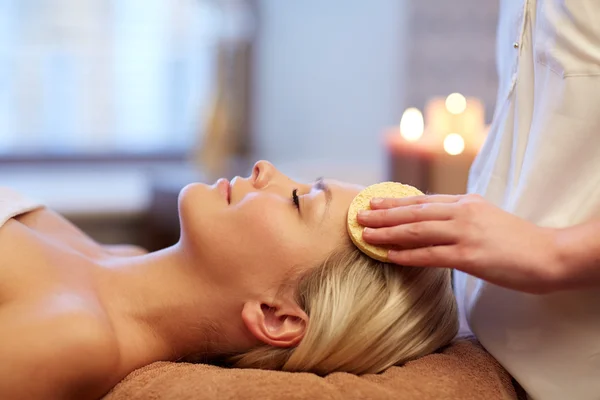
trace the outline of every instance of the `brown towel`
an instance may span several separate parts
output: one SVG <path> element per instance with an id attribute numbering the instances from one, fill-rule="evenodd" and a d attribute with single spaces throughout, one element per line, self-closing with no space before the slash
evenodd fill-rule
<path id="1" fill-rule="evenodd" d="M 227 369 L 207 365 L 163 362 L 155 363 L 133 372 L 118 385 L 106 396 L 105 400 L 163 399 L 170 400 L 259 399 L 263 400 L 296 399 L 326 399 L 330 400 L 365 399 L 424 400 L 463 399 L 483 400 L 506 399 L 518 399 L 509 374 L 482 348 L 474 341 L 462 340 L 453 344 L 440 353 L 427 356 L 400 367 L 392 367 L 382 374 L 358 376 L 345 373 L 335 373 L 323 378 L 309 373 L 290 373 L 274 371 Z"/>

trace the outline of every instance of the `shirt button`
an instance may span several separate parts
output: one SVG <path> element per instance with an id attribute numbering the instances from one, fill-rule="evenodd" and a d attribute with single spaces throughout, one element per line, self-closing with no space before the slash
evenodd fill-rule
<path id="1" fill-rule="evenodd" d="M 521 46 L 520 45 L 518 42 L 514 42 L 513 45 L 514 48 L 517 49 Z"/>

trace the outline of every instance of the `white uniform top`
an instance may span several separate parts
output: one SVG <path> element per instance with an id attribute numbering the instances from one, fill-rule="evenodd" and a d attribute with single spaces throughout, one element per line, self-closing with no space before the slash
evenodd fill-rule
<path id="1" fill-rule="evenodd" d="M 42 207 L 42 204 L 26 197 L 11 189 L 6 187 L 0 187 L 0 229 L 9 219 L 36 209 Z"/>
<path id="2" fill-rule="evenodd" d="M 496 110 L 489 137 L 471 169 L 468 192 L 480 194 L 503 209 L 542 226 L 553 227 L 571 226 L 600 216 L 600 0 L 502 0 L 497 43 L 497 65 L 500 79 Z M 600 289 L 540 296 L 529 295 L 501 288 L 459 272 L 455 272 L 455 290 L 461 313 L 461 330 L 473 332 L 482 344 L 518 381 L 533 399 L 577 400 L 582 399 L 600 399 Z"/>

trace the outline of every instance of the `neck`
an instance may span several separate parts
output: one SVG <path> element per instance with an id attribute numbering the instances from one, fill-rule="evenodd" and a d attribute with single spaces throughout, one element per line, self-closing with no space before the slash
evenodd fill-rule
<path id="1" fill-rule="evenodd" d="M 253 343 L 240 318 L 243 299 L 229 291 L 210 282 L 207 276 L 203 276 L 201 266 L 195 265 L 180 243 L 170 248 L 138 257 L 113 259 L 103 265 L 101 283 L 98 288 L 113 324 L 123 355 L 136 365 L 145 365 L 155 361 L 173 361 L 192 356 L 203 358 L 242 351 Z"/>

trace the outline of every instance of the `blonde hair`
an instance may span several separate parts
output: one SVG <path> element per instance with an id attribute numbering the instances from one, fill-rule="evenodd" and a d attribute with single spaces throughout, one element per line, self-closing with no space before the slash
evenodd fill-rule
<path id="1" fill-rule="evenodd" d="M 365 255 L 350 244 L 333 253 L 320 265 L 300 277 L 297 283 L 296 300 L 309 317 L 304 337 L 296 348 L 279 348 L 263 345 L 230 359 L 234 367 L 312 372 L 323 375 L 337 371 L 359 374 L 380 372 L 391 366 L 401 364 L 428 354 L 450 343 L 458 331 L 457 307 L 451 286 L 450 271 L 445 269 L 405 267 L 377 261 Z"/>

